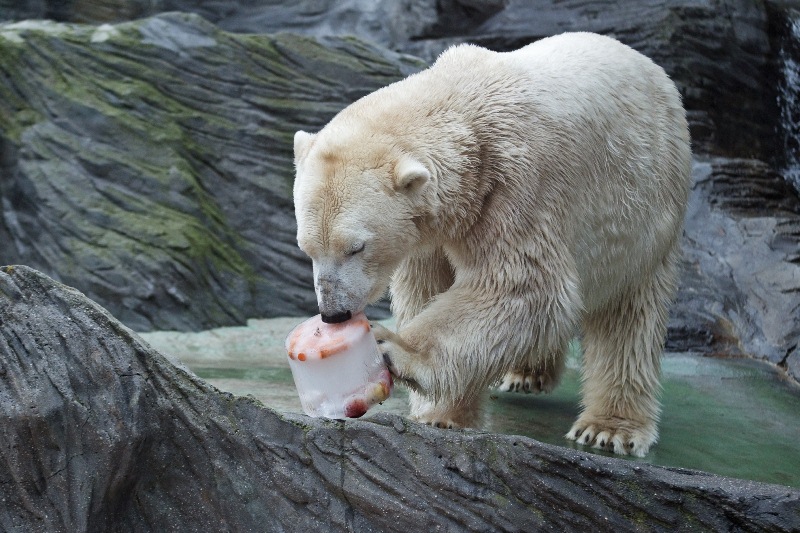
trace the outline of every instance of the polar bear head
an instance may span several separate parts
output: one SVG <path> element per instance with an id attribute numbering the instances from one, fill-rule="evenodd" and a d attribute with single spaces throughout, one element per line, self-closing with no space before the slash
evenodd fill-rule
<path id="1" fill-rule="evenodd" d="M 316 134 L 297 131 L 294 140 L 296 178 L 294 184 L 294 201 L 298 229 L 297 238 L 299 247 L 312 259 L 315 290 L 322 319 L 327 322 L 340 322 L 361 311 L 384 294 L 398 265 L 420 245 L 422 238 L 421 221 L 430 214 L 431 186 L 432 176 L 428 166 L 417 156 L 403 149 L 390 139 L 374 134 L 359 134 L 359 128 L 335 129 L 327 128 Z"/>

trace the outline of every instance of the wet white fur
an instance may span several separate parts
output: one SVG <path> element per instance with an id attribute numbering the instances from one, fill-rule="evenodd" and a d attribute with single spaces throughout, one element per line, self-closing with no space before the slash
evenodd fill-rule
<path id="1" fill-rule="evenodd" d="M 509 373 L 506 384 L 528 380 L 537 390 L 550 390 L 559 380 L 567 341 L 580 332 L 584 349 L 582 413 L 566 437 L 642 456 L 657 439 L 660 362 L 690 175 L 689 135 L 679 93 L 664 71 L 644 56 L 610 38 L 586 33 L 571 33 L 545 39 L 514 52 L 496 53 L 466 44 L 448 49 L 431 68 L 370 94 L 347 107 L 316 135 L 298 132 L 295 141 L 298 243 L 312 257 L 321 311 L 359 310 L 382 295 L 389 283 L 399 334 L 375 328 L 395 373 L 412 385 L 411 415 L 418 420 L 443 426 L 476 425 L 483 390 Z"/>

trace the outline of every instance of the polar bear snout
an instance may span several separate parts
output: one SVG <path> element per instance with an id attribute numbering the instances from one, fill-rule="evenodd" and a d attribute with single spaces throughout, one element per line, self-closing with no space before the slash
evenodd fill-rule
<path id="1" fill-rule="evenodd" d="M 323 321 L 327 323 L 338 323 L 346 321 L 366 307 L 370 285 L 370 281 L 363 273 L 363 269 L 353 260 L 346 261 L 342 264 L 337 265 L 335 261 L 323 261 L 315 262 L 315 288 L 319 310 Z"/>
<path id="2" fill-rule="evenodd" d="M 354 311 L 360 311 L 357 309 L 352 309 L 352 302 L 342 300 L 350 300 L 350 298 L 343 297 L 343 292 L 339 282 L 324 278 L 317 279 L 316 288 L 318 305 L 322 320 L 326 323 L 332 324 L 344 322 L 352 317 Z"/>
<path id="3" fill-rule="evenodd" d="M 352 312 L 348 310 L 343 312 L 339 312 L 331 315 L 327 314 L 321 314 L 321 319 L 324 323 L 331 324 L 335 324 L 339 323 L 344 322 L 352 318 Z"/>

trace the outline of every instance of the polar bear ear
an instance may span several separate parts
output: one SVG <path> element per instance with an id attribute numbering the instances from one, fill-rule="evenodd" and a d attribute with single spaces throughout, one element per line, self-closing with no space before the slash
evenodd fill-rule
<path id="1" fill-rule="evenodd" d="M 315 138 L 315 134 L 311 134 L 301 130 L 295 133 L 294 138 L 294 160 L 297 162 L 304 158 L 308 153 L 312 145 Z"/>
<path id="2" fill-rule="evenodd" d="M 403 156 L 398 162 L 395 169 L 394 189 L 400 191 L 410 191 L 417 190 L 431 178 L 431 173 L 420 161 L 410 156 Z"/>

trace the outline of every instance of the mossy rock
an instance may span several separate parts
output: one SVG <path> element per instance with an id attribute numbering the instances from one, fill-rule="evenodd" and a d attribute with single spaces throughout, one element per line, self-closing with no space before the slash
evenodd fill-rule
<path id="1" fill-rule="evenodd" d="M 350 101 L 423 67 L 419 61 L 370 46 L 352 38 L 317 39 L 292 35 L 237 35 L 225 33 L 196 15 L 167 14 L 135 22 L 100 26 L 31 22 L 0 25 L 0 174 L 2 262 L 26 263 L 77 287 L 107 307 L 126 324 L 137 329 L 198 329 L 245 322 L 246 317 L 305 314 L 316 311 L 309 263 L 297 249 L 291 192 L 293 176 L 291 140 L 296 129 L 317 130 Z"/>

